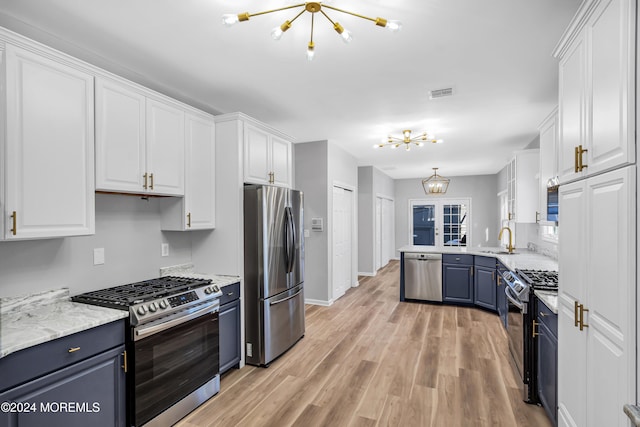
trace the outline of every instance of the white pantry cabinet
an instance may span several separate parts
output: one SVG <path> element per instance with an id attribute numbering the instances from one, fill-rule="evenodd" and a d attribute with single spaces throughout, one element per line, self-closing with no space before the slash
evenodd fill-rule
<path id="1" fill-rule="evenodd" d="M 94 175 L 94 101 L 93 77 L 82 69 L 73 67 L 67 59 L 56 60 L 54 55 L 41 55 L 35 51 L 7 44 L 5 48 L 5 94 L 6 132 L 3 142 L 3 162 L 2 166 L 5 191 L 2 202 L 5 218 L 4 235 L 5 239 L 33 239 L 93 234 L 95 230 Z"/>
<path id="2" fill-rule="evenodd" d="M 161 200 L 162 221 L 161 226 L 162 230 L 186 231 L 190 230 L 213 229 L 215 225 L 215 125 L 213 117 L 205 114 L 187 113 L 185 117 L 185 189 L 183 198 L 165 198 Z"/>
<path id="3" fill-rule="evenodd" d="M 530 196 L 538 193 L 538 181 L 536 177 L 538 173 L 539 163 L 539 149 L 517 151 L 508 165 L 507 171 L 508 191 L 508 219 L 517 223 L 532 223 L 536 222 L 536 215 L 538 208 L 538 202 L 536 197 Z"/>
<path id="4" fill-rule="evenodd" d="M 560 186 L 559 193 L 560 228 L 559 232 L 558 365 L 558 426 L 628 426 L 629 422 L 622 410 L 624 404 L 636 401 L 636 274 L 635 270 L 636 250 L 636 167 L 632 165 L 593 177 Z"/>
<path id="5" fill-rule="evenodd" d="M 244 125 L 244 183 L 275 185 L 292 188 L 292 154 L 291 141 L 285 137 L 278 136 L 275 131 L 258 122 L 252 121 L 246 121 Z"/>
<path id="6" fill-rule="evenodd" d="M 96 189 L 100 191 L 121 192 L 127 193 L 180 196 L 184 194 L 184 163 L 185 125 L 184 110 L 173 104 L 155 99 L 149 94 L 132 86 L 104 78 L 97 78 L 96 83 Z"/>
<path id="7" fill-rule="evenodd" d="M 552 112 L 542 123 L 539 127 L 540 148 L 539 157 L 539 196 L 536 222 L 543 222 L 548 220 L 547 215 L 547 194 L 548 192 L 547 183 L 550 178 L 557 177 L 557 107 Z"/>
<path id="8" fill-rule="evenodd" d="M 635 108 L 636 2 L 632 0 L 589 0 L 583 2 L 579 10 L 555 51 L 554 55 L 560 59 L 559 70 L 559 175 L 561 184 L 635 162 Z"/>

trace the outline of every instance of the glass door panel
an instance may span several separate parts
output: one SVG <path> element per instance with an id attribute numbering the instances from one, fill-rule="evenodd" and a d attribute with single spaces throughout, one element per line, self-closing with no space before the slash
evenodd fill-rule
<path id="1" fill-rule="evenodd" d="M 414 245 L 429 246 L 435 246 L 436 230 L 435 226 L 436 216 L 436 208 L 435 204 L 422 204 L 418 205 L 413 205 L 412 213 L 413 223 L 413 235 L 412 244 Z"/>

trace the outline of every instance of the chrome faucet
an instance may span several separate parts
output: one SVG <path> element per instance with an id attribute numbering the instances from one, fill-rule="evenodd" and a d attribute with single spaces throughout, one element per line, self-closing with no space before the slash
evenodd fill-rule
<path id="1" fill-rule="evenodd" d="M 508 244 L 506 247 L 507 250 L 510 255 L 516 249 L 513 245 L 512 236 L 512 230 L 507 226 L 504 227 L 503 226 L 499 232 L 498 239 L 500 241 L 502 241 L 502 239 L 503 233 L 505 229 L 509 232 L 509 240 Z"/>

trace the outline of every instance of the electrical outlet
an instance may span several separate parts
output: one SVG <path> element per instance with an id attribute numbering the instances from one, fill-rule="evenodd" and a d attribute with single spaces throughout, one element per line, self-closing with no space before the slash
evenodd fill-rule
<path id="1" fill-rule="evenodd" d="M 162 257 L 166 257 L 169 256 L 169 244 L 167 243 L 162 243 L 161 246 L 161 255 Z"/>
<path id="2" fill-rule="evenodd" d="M 94 249 L 93 258 L 93 264 L 96 265 L 101 265 L 105 263 L 105 249 L 103 248 L 96 248 Z"/>
<path id="3" fill-rule="evenodd" d="M 251 343 L 247 343 L 246 345 L 246 349 L 247 357 L 253 357 L 252 350 L 252 345 Z"/>

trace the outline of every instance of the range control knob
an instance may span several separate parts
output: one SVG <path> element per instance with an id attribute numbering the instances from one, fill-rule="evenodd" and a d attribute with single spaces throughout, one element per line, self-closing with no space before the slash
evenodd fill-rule
<path id="1" fill-rule="evenodd" d="M 148 307 L 149 311 L 153 313 L 154 312 L 157 310 L 157 306 L 155 302 L 151 302 L 153 303 L 150 303 Z"/>
<path id="2" fill-rule="evenodd" d="M 167 307 L 167 303 L 163 300 L 159 302 L 159 308 L 162 309 L 166 309 Z"/>
<path id="3" fill-rule="evenodd" d="M 213 292 L 219 292 L 220 290 L 221 289 L 217 286 L 219 285 L 213 285 Z"/>
<path id="4" fill-rule="evenodd" d="M 206 287 L 204 290 L 205 294 L 211 294 L 213 291 L 214 290 L 210 287 Z"/>
<path id="5" fill-rule="evenodd" d="M 140 306 L 137 310 L 137 313 L 140 315 L 145 315 L 146 313 L 146 308 L 145 310 L 144 306 Z"/>

